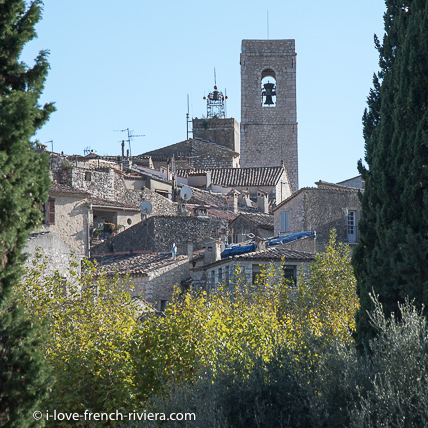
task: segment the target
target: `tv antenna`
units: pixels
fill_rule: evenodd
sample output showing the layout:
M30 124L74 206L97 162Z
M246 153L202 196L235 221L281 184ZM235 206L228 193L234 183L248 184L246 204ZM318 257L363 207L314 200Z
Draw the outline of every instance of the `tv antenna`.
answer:
M192 123L192 120L190 120L189 109L189 94L187 94L187 106L186 123L186 140L189 140L189 133L193 133L193 131L191 130L189 130L189 123Z
M122 142L127 141L129 146L129 156L132 157L131 146L131 142L133 139L134 138L141 137L145 137L145 135L132 135L134 131L128 128L120 130L113 130L116 132L127 132L127 139L119 141Z
M53 153L53 140L50 140L45 143L46 144L52 143L51 144L51 153Z

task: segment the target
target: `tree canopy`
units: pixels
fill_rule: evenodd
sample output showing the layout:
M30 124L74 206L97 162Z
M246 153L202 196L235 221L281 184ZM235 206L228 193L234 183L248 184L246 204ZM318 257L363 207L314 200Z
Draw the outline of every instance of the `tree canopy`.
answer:
M353 262L357 280L357 292L361 302L361 308L357 316L357 327L359 340L366 340L374 335L366 313L374 308L369 293L377 294L387 316L394 312L399 317L398 303L403 302L408 295L419 307L424 304L426 313L428 306L428 87L428 3L424 0L386 0L386 11L384 15L385 32L382 43L375 37L375 44L379 54L380 71L374 75L373 86L367 100L368 106L363 115L363 132L365 140L365 165L360 161L358 167L365 182L365 190L362 196L362 217L359 225L361 240L354 254Z
M41 222L40 205L46 201L49 187L48 158L38 153L30 139L47 120L54 107L52 103L41 106L37 103L43 90L48 70L47 51L41 51L31 69L19 59L25 45L36 36L34 25L41 19L42 3L38 0L29 3L22 0L0 1L0 423L20 427L36 424L31 415L39 402L46 394L51 383L40 347L41 336L33 321L31 322L13 298L13 289L19 282L22 272L22 264L25 259L23 252L29 233Z

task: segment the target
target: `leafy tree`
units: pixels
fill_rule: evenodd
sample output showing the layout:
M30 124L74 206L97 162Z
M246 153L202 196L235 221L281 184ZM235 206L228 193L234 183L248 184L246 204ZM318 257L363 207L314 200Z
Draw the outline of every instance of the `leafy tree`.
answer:
M137 299L132 299L129 292L133 289L129 283L118 276L107 276L99 271L95 264L85 263L82 275L77 275L75 263L71 266L66 280L57 272L50 274L45 273L45 258L39 253L17 291L16 296L19 301L34 317L45 320L47 335L41 347L56 378L50 397L42 403L49 410L59 409L63 412L83 412L87 409L97 412L114 410L125 411L136 408L139 404L135 399L135 386L133 374L133 360L130 355L133 340L138 340L138 318L146 307Z
M48 159L36 153L30 139L47 120L54 107L51 103L41 107L38 103L48 70L47 51L40 52L33 67L29 68L19 60L24 45L36 36L34 26L41 17L42 2L35 0L27 7L26 2L22 0L9 0L0 2L0 415L1 421L9 426L26 426L35 422L32 418L31 412L45 395L50 382L43 364L43 355L38 351L39 341L34 335L33 326L12 299L13 287L18 284L22 272L21 265L25 258L22 251L30 231L38 225L41 217L39 207L46 199L49 186Z
M336 241L337 236L336 231L332 230L324 252L316 254L316 261L312 263L308 272L301 271L296 286L286 282L282 300L282 311L289 320L289 324L297 335L303 335L303 328L316 335L327 334L332 338L339 337L349 343L351 339L351 334L355 329L355 314L358 307L358 299L356 293L356 282L351 263L349 246Z
M428 3L424 0L386 0L386 11L384 16L385 32L382 45L375 37L376 48L379 52L380 71L375 75L363 119L367 168L360 161L358 167L365 182L365 191L361 198L362 206L362 217L360 223L361 240L355 252L353 261L357 280L357 291L362 306L357 316L358 341L362 341L375 335L367 314L374 308L369 295L372 291L378 295L387 316L394 312L399 317L398 304L408 296L420 307L425 304L425 315L428 309L428 147L428 57Z

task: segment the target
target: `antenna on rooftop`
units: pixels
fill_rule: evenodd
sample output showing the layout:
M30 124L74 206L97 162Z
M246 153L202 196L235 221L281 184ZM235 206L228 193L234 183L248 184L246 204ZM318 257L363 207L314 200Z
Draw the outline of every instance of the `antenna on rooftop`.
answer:
M125 128L127 129L118 130L114 130L114 132L127 132L127 138L128 139L119 141L122 143L122 141L127 141L129 146L129 156L132 157L131 146L131 142L133 139L134 138L141 137L145 137L145 135L133 135L131 134L135 131L128 129L130 128Z
M192 120L190 120L189 109L189 94L187 94L187 105L186 122L186 140L189 140L189 133L193 133L193 131L191 130L189 130L189 123L192 123Z
M45 144L51 143L51 151L53 154L53 140L48 140L50 141L45 142Z

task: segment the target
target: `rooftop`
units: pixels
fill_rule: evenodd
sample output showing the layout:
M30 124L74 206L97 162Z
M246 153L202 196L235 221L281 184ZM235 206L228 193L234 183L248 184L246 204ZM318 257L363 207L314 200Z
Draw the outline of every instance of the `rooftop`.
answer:
M101 255L90 258L91 261L96 261L98 264L98 272L103 271L109 275L113 275L117 273L120 275L133 274L148 275L148 273L167 266L176 264L189 258L186 256L177 256L175 260L172 259L171 254L145 253L141 254L133 253L112 253L114 254Z

